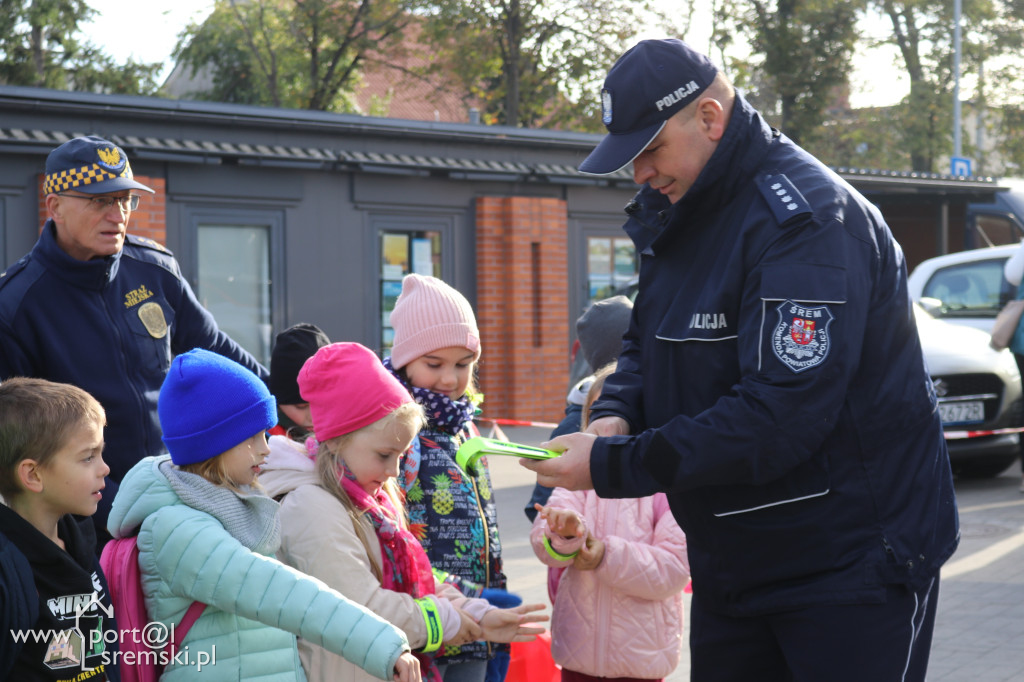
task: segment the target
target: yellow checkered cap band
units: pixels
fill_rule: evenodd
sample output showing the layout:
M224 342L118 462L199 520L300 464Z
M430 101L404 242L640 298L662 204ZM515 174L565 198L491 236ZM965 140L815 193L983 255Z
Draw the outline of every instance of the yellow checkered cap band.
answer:
M62 192L67 190L113 179L120 177L132 178L133 174L126 159L124 168L120 174L114 173L96 164L84 166L77 168L64 170L47 175L44 182L44 193L48 194Z

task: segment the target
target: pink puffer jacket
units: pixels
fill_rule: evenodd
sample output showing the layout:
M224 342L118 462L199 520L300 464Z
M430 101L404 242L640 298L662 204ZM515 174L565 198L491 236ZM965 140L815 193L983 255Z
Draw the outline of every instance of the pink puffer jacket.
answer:
M552 615L552 655L564 668L594 676L657 679L669 675L679 663L683 638L683 611L682 592L690 575L685 536L673 518L664 493L640 499L601 499L592 491L572 492L556 487L547 505L575 510L585 519L589 532L605 543L605 555L597 569L585 571L573 569L571 561L558 561L549 555L542 544L548 524L538 515L530 535L535 554L549 567L568 567L560 577ZM552 542L556 550L568 551L560 542Z

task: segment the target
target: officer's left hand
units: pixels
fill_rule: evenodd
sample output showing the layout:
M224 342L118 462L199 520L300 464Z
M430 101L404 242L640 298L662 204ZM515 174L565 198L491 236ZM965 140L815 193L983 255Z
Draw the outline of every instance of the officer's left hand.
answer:
M545 460L520 459L520 465L537 473L537 483L550 487L560 487L575 491L593 489L593 484L590 472L590 459L591 449L596 436L588 433L576 433L559 436L541 444L542 448L563 452L560 456Z

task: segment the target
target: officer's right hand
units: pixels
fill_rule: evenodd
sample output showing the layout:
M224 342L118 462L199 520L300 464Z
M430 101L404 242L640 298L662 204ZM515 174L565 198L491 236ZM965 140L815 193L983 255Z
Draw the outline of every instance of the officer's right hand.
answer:
M577 433L561 435L549 441L541 443L541 447L563 453L561 455L544 460L520 459L520 465L536 473L538 483L548 487L562 487L568 490L588 490L594 488L590 472L590 458L592 445L596 438L593 434L577 432Z

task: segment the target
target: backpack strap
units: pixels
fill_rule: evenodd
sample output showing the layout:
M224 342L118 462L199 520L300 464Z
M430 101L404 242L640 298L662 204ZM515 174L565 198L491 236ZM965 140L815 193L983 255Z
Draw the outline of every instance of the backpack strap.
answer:
M199 601L194 601L187 610L181 621L175 628L173 632L173 637L168 644L170 657L173 659L180 643L183 641L193 624L198 620L207 605Z

